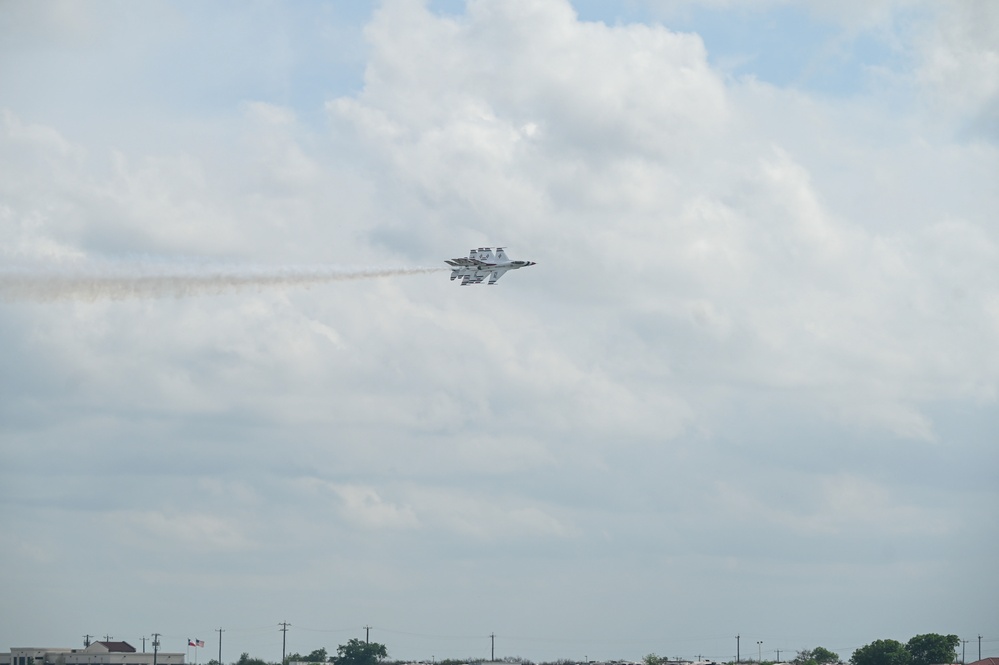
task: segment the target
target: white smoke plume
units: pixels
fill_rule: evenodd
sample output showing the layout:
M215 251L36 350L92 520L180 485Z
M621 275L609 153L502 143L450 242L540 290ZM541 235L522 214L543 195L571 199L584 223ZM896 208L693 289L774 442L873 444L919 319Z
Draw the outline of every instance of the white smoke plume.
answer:
M427 267L351 269L326 266L284 266L280 267L242 266L112 264L106 265L43 267L16 267L0 268L0 301L23 301L44 302L73 300L80 301L139 299L223 294L242 290L293 287L307 287L330 282L423 274L448 270L447 268Z

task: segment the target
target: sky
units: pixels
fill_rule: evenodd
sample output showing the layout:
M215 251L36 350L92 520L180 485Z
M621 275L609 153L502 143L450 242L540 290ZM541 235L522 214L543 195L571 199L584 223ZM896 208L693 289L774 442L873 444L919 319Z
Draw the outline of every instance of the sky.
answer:
M0 647L81 645L85 634L140 643L160 632L164 651L184 651L188 638L206 641L198 662L221 654L279 660L285 621L288 653L329 649L366 633L397 659L483 658L500 657L639 660L648 653L691 659L780 658L820 645L847 657L869 641L937 632L967 639L968 658L998 655L999 485L999 5L989 0L619 0L386 0L376 3L3 1L0 5L0 481ZM390 276L187 291L44 294L11 286L58 276L139 278L152 272L281 274L287 270L390 271ZM497 246L538 265L508 273L497 286L461 287L433 269L477 246Z

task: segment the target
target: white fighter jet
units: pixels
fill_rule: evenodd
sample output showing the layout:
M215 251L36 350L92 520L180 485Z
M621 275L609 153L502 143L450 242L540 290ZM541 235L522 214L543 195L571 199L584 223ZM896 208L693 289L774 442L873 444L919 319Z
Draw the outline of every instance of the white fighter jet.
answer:
M493 285L509 270L535 265L533 261L511 261L507 256L503 247L495 247L495 255L492 247L471 249L468 258L454 258L445 262L452 266L451 281L461 276L462 280L461 285L480 284L489 276L488 284Z

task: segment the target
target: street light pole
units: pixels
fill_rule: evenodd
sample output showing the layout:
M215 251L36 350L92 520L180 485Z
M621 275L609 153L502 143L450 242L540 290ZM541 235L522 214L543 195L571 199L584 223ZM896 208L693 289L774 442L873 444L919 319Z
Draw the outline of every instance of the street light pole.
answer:
M758 647L758 663L762 663L762 641L757 641Z

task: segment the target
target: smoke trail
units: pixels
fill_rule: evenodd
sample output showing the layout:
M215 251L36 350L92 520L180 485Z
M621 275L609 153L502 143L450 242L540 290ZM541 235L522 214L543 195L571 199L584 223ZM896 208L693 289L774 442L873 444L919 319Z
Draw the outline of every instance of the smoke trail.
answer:
M306 287L329 282L432 273L448 269L431 267L350 269L325 266L243 267L209 266L151 266L142 264L128 267L116 265L83 269L0 268L0 300L46 302L63 300L94 301L104 299L119 300L225 294L241 290L289 287Z

